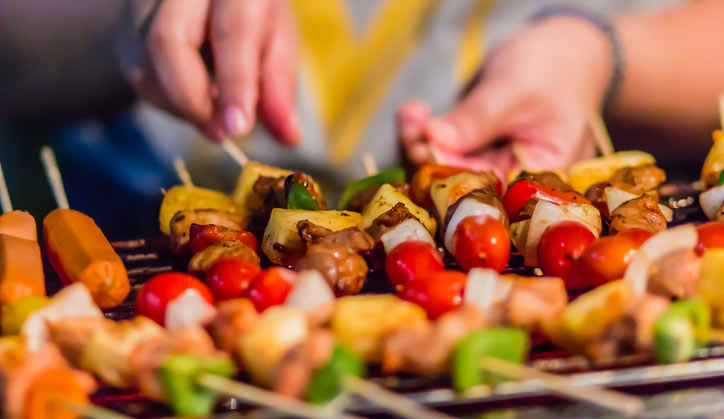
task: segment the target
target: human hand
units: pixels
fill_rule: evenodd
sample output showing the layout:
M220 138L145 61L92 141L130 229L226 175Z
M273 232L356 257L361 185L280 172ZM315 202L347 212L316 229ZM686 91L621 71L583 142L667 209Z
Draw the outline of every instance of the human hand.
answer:
M194 124L211 139L218 141L247 134L255 124L257 109L267 127L282 144L297 145L301 134L299 119L295 109L297 66L297 37L292 17L286 0L134 0L128 4L120 25L118 48L122 70L141 97ZM210 43L214 72L210 72L200 52L205 43Z
M488 60L480 79L467 96L448 113L434 118L425 102L413 101L402 106L397 114L398 135L411 162L420 164L434 160L430 149L437 151L436 156L439 163L464 166L477 170L493 170L504 182L510 169L561 169L578 160L594 156L594 144L588 132L588 121L599 109L611 73L610 50L605 35L588 22L572 17L556 17L526 27L495 50Z

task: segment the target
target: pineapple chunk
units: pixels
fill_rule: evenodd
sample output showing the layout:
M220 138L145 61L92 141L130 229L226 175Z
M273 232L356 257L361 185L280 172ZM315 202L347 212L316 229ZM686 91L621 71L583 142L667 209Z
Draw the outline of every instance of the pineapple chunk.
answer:
M385 340L392 334L402 328L424 328L427 324L426 314L422 308L416 305L389 294L363 295L343 297L337 300L336 308L331 321L332 330L339 344L355 353L369 362L380 362Z
M308 336L308 324L304 312L284 306L274 306L265 311L253 325L248 330L244 332L238 348L240 357L244 366L249 372L254 382L260 385L271 386L273 383L277 366L290 349L306 340Z
M487 179L480 175L469 172L464 172L433 182L430 189L430 194L439 218L441 221L445 218L449 207L454 204L461 198L474 190L483 188L488 184Z
M631 283L621 280L616 280L598 287L580 296L570 304L552 324L547 327L549 336L553 342L575 353L579 353L584 350L587 345L607 327L621 317L633 300L634 296Z
M293 172L283 169L263 165L257 162L249 162L243 169L238 181L236 188L233 194L233 201L238 204L249 210L256 210L260 208L262 204L262 198L255 194L253 190L256 181L261 177L271 177L276 178L290 176Z
M712 308L712 320L715 327L724 327L724 249L708 249L701 259L701 268L699 278L699 297L708 305Z
M190 210L211 209L224 211L236 214L247 214L246 210L232 201L231 197L221 192L209 189L196 187L175 186L166 192L160 210L159 215L160 229L162 233L168 235L170 232L170 221L177 212L184 210Z
M265 230L262 242L262 251L273 263L280 264L289 262L289 257L293 257L304 249L304 245L298 233L297 223L302 220L308 220L315 224L333 231L337 231L353 227L361 228L362 218L359 213L347 211L319 211L291 210L279 208L272 209L270 220Z
M391 184L384 184L379 189L365 209L362 215L362 227L365 229L369 228L378 217L391 209L399 202L403 203L410 213L417 217L420 221L433 236L435 236L436 222L429 212L421 207L415 204L406 196L399 192Z
M571 166L569 170L569 177L571 186L580 193L585 193L588 188L593 184L606 181L618 170L625 167L634 167L649 164L655 164L655 160L653 156L647 153L640 151L633 150L627 151L616 152L608 156L601 157L579 162Z
M703 165L701 179L705 184L705 188L717 185L720 174L724 168L724 132L717 130L712 133L713 140L713 144L707 156Z

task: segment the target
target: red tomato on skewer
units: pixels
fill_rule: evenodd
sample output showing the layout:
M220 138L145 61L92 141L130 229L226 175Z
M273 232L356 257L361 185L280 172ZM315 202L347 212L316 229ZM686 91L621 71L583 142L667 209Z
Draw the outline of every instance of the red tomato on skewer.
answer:
M165 317L168 304L186 291L192 289L198 292L209 304L214 305L215 303L213 295L206 285L195 277L184 273L171 272L154 276L142 287L137 296L135 306L136 310L136 314L148 317L163 326L165 323Z
M386 270L389 280L395 287L404 286L409 282L414 280L423 273L432 271L436 272L444 269L443 261L439 251L428 243L420 241L408 241L398 245L386 256Z
M459 223L454 233L453 240L454 255L457 262L463 269L467 271L473 268L480 267L489 268L501 272L505 269L510 257L510 237L508 231L500 221L490 216L480 215L465 218Z
M243 258L231 258L221 260L215 264L212 268L206 275L206 283L217 300L222 301L242 297L246 292L252 281L261 271L260 266Z
M636 241L621 235L600 238L588 246L584 251L579 259L582 266L583 273L590 281L593 286L599 286L611 281L622 278L632 258L639 246Z
M296 282L297 273L286 268L277 267L273 267L262 271L253 279L246 294L247 298L252 301L257 311L261 312L274 305L279 305L284 303L288 295L292 290Z
M702 254L708 249L720 248L724 248L724 223L718 222L708 222L697 226L698 242L696 247L697 253Z
M467 275L463 272L451 270L445 270L436 272L430 271L421 273L421 276L415 280L408 282L398 294L403 299L417 304L423 308L427 313L430 319L434 319L445 313L458 307L462 303L463 293L467 279Z
M595 241L595 236L590 230L580 223L573 221L562 221L547 228L541 237L538 247L538 257L540 268L545 275L563 278L568 289L580 289L590 285L578 274L577 270L572 270L574 263L581 255L588 245Z

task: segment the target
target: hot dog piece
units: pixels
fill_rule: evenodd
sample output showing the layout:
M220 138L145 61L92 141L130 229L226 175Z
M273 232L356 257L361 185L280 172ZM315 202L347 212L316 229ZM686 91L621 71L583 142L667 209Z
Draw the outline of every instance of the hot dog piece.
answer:
M37 241L0 233L0 304L6 304L17 300L22 297L29 296L45 296L45 282L40 249Z
M37 242L37 232L35 219L29 213L22 211L16 210L0 215L0 234L4 234L12 236L18 237Z
M97 305L102 308L110 308L118 305L127 297L130 290L130 284L125 267L121 260L94 221L89 217L77 211L66 209L56 209L46 216L44 223L44 235L50 262L64 283L80 282L87 286Z

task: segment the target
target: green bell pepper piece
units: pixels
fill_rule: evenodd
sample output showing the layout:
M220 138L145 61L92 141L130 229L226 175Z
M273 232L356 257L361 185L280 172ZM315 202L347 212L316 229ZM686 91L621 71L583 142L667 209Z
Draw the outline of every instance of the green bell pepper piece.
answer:
M723 170L720 174L717 184L718 185L723 185L724 183L724 172Z
M697 338L697 330L705 330L710 327L711 315L709 308L701 300L681 300L671 304L667 311L658 318L654 327L654 354L657 362L665 364L689 361L697 349L706 343L705 340Z
M167 401L176 413L180 415L210 415L218 397L216 391L200 385L197 382L198 377L205 374L211 374L230 378L234 371L234 367L230 359L225 358L194 355L172 355L165 360L160 369L160 376Z
M341 382L344 377L349 375L358 377L362 377L365 373L365 364L363 360L343 347L336 344L333 350L330 360L322 367L315 372L310 381L307 391L307 400L316 404L326 404L339 395L341 391Z
M470 333L462 340L457 345L454 352L452 370L453 385L456 391L463 392L472 387L482 384L493 384L503 381L504 377L484 371L480 366L481 359L485 357L492 357L520 364L527 359L530 344L528 333L523 329L497 327L478 330Z
M342 194L338 204L338 209L342 211L346 209L351 199L357 194L373 186L380 186L384 184L390 184L396 182L405 182L405 173L403 169L399 168L394 168L383 171L375 175L360 179L354 182L347 187Z
M315 211L320 210L319 204L311 193L295 179L292 179L290 188L289 189L287 197L287 209L310 210Z

